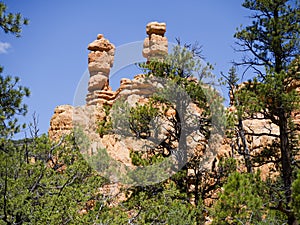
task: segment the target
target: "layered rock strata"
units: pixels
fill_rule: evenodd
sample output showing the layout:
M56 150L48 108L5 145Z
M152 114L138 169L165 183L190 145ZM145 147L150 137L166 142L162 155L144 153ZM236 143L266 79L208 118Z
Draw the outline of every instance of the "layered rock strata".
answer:
M57 106L54 111L54 113L50 121L50 127L48 133L50 139L53 140L58 141L61 137L70 133L70 132L73 128L73 106L69 105L60 105L62 106Z
M110 96L113 94L109 85L109 76L110 70L113 65L115 49L115 46L108 41L110 40L105 39L103 35L99 34L97 37L97 39L88 45L88 50L90 50L88 57L88 68L90 76L88 87L88 93L86 99L87 105L92 105L97 104L97 99L102 95L106 96Z
M143 56L149 61L152 59L160 59L164 57L168 54L168 40L164 35L166 31L166 25L165 23L151 22L147 24L146 28L146 32L148 36L148 37L145 38L143 48Z

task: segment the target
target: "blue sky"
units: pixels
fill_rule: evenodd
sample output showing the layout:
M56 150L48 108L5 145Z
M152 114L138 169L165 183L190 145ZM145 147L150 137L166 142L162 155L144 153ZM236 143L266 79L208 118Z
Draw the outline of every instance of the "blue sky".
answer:
M148 22L155 21L164 22L168 25L166 35L170 42L175 42L175 38L179 37L183 43L192 43L196 41L203 46L203 54L208 62L215 64L215 73L219 74L221 70L226 73L231 66L230 61L239 59L240 55L233 51L234 41L233 34L241 24L248 25L250 12L242 7L242 0L204 0L168 1L164 0L140 1L135 0L119 1L112 0L108 1L92 0L87 1L77 0L54 0L50 1L34 0L21 1L17 0L5 1L10 12L20 12L31 21L29 26L24 27L21 38L16 38L1 31L0 38L0 62L4 69L4 74L17 76L21 77L21 84L30 88L32 96L25 101L29 107L29 114L21 120L29 123L34 111L39 117L39 126L41 134L48 131L50 119L56 106L64 104L72 104L77 85L87 68L87 45L95 39L98 33L104 34L116 47L136 41L143 41L146 36L145 27ZM123 70L125 78L129 71Z

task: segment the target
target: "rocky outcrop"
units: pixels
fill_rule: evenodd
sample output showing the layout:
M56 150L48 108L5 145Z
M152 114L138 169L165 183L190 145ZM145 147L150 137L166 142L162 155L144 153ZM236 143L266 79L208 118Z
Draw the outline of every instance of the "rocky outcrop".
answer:
M65 105L56 107L50 122L49 138L57 142L65 135L69 134L74 128L83 132L75 133L82 155L88 158L97 154L99 149L105 150L104 157L97 161L100 166L109 167L103 174L102 168L95 167L99 174L109 179L110 183L99 187L99 192L109 200L106 204L110 207L116 206L127 198L123 190L127 186L122 184L123 179L127 180L126 171L135 172L137 167L133 165L130 154L135 149L146 152L142 157L148 157L145 146L153 148L153 143L146 140L140 140L134 137L125 137L117 132L112 132L99 135L99 124L105 124L111 120L105 109L106 105L112 107L120 98L131 107L144 104L149 102L149 98L161 84L142 74L138 74L132 79L124 78L120 80L120 87L114 92L109 86L109 73L113 64L115 47L102 35L98 35L97 39L89 45L88 67L90 75L88 86L88 94L86 98L86 105L75 107ZM200 158L198 168L208 173L199 181L205 186L213 186L218 182L215 177L208 174L218 170L218 163L222 158L234 157L238 162L237 171L245 172L246 170L241 140L237 133L230 139L219 136L217 151L209 155L205 155L210 149L209 141L198 131L187 137L188 155L192 157ZM275 135L279 134L279 128L268 120L261 118L244 120L243 123L246 134L246 140L252 156L259 155L277 141ZM144 42L143 56L149 61L154 58L161 59L168 53L168 44L167 39L164 35L166 31L166 24L154 22L148 24L146 28L147 37ZM252 162L255 166L254 170L259 169L263 180L275 178L281 174L278 168L272 161L275 157L271 156L269 163ZM195 178L195 167L187 171L188 192L195 192L197 182ZM205 206L211 206L222 190L218 188L211 191L204 200ZM164 125L159 128L169 132L172 128L166 119L174 117L175 111L169 110L164 113L165 119L159 122ZM300 94L300 85L299 80L291 80L288 91L296 90ZM85 214L94 207L94 201L89 201L79 213ZM300 112L296 111L291 115L296 125L300 127ZM189 106L195 114L201 116L202 110L195 105ZM169 133L161 133L158 139L162 141ZM197 79L190 77L188 81L198 83ZM89 147L80 144L88 139ZM237 110L231 106L228 111L233 113ZM259 133L272 134L270 135L251 135ZM231 104L235 103L231 92ZM63 164L58 172L65 170ZM190 202L194 204L195 199L191 198ZM246 86L245 82L240 87ZM300 155L295 159L300 159Z
M151 81L147 82L145 76L146 75L140 74L135 76L133 80L127 79L129 78L124 78L120 80L120 86L116 91L108 90L94 91L92 95L88 94L87 99L87 105L107 105L112 106L117 99L121 98L125 98L130 97L131 99L133 95L138 96L143 96L145 97L150 95L154 93L154 87L156 84L151 83Z
M53 140L58 141L61 137L70 133L70 132L73 128L73 106L69 105L60 105L62 106L57 106L54 111L54 115L52 117L50 121L50 127L48 133L50 139Z
M97 39L88 45L88 50L92 51L88 54L88 67L90 78L88 85L88 93L86 99L87 105L94 105L98 103L97 99L99 99L99 95L108 98L112 95L111 90L109 86L109 76L110 70L113 65L114 58L115 46L108 41L110 40L105 39L103 35L99 34L97 37Z
M154 93L157 88L163 87L158 81L152 80L142 74L137 75L132 79L124 78L120 80L120 86L116 91L112 91L109 85L109 75L114 59L115 46L106 39L102 35L98 35L97 39L88 45L88 49L91 51L88 56L88 67L90 75L88 86L88 94L86 97L86 105L75 107L68 105L58 106L55 110L50 122L49 137L53 140L57 141L63 136L70 133L72 129L78 128L83 132L82 136L88 136L89 148L83 149L87 156L96 154L98 149L105 149L110 159L109 163L117 163L113 165L122 165L118 168L123 172L125 167L131 169L135 168L131 161L130 152L134 149L142 150L144 146L150 146L150 142L138 140L133 137L122 137L117 133L107 133L100 136L98 130L100 123L104 124L108 121L109 116L105 109L106 106L112 106L120 99L132 107L138 104L143 104L149 101L148 97ZM268 133L276 135L279 131L277 126L262 118L243 121L245 130L248 134L246 136L247 143L253 155L260 153L266 146L270 146L276 138L265 135L255 136L250 133ZM152 22L146 25L146 32L148 36L144 41L143 56L149 61L155 58L162 59L168 52L168 39L164 36L167 28L165 23ZM243 156L236 153L241 141L235 137L231 139L224 138L221 142L221 146L218 146L218 152L214 155L216 162L224 157L234 156L239 162L243 162ZM188 146L193 154L202 158L209 146L206 139L199 133L196 132L187 137ZM120 199L115 200L117 205L124 197L120 189L119 184L114 183L103 187L102 193L106 193L113 196L120 194ZM259 167L262 171L262 178L266 179L272 169L274 175L274 165L269 164ZM300 94L300 85L299 81L291 81L290 86L291 90L296 89ZM193 113L200 116L203 111L195 105L191 104L190 108ZM296 124L300 125L300 112L294 112L293 117ZM171 130L170 125L165 119L159 122L164 125L163 130ZM164 113L165 118L172 118L175 114L173 110L169 110ZM212 169L212 159L210 158L207 163L202 165ZM238 171L245 171L245 166L239 166ZM208 205L212 203L214 199L208 199L206 204ZM190 77L189 82L199 82L193 78ZM192 178L194 171L188 171L189 174ZM232 112L235 111L234 107L227 109ZM109 177L113 181L119 181L113 177ZM190 181L191 189L193 191L193 183ZM160 137L164 137L167 133L162 133ZM78 136L78 140L82 137Z
M165 23L151 22L147 24L146 28L146 32L148 36L149 37L145 38L143 48L144 46L143 52L143 56L149 61L152 59L160 59L164 57L168 54L168 41L166 37L164 37L164 35L166 31L166 25Z
M142 83L134 82L132 83L127 80L121 80L120 88L116 91L112 91L109 85L109 76L110 70L113 65L115 48L102 34L99 34L96 40L88 45L88 50L92 51L88 54L88 67L90 75L90 79L88 85L88 93L86 97L86 104L89 105L105 104L112 105L115 100L120 96L132 94L138 90L145 89L144 87L140 87ZM159 59L167 55L168 53L168 40L164 35L166 31L166 24L164 23L152 22L147 24L146 29L148 36L145 40L144 43L143 55L148 61L154 58Z

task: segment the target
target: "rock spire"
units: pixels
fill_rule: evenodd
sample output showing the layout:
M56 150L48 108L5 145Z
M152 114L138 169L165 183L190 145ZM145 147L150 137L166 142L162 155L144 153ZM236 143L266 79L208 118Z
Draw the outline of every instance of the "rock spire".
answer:
M98 34L97 39L88 45L88 50L90 50L88 57L88 68L90 76L88 87L88 94L86 100L87 105L93 104L94 101L100 93L102 91L110 91L111 89L109 86L109 76L110 70L113 65L114 60L115 46L108 41L110 40L105 39L102 34Z
M149 61L154 58L159 59L163 58L164 56L168 54L168 40L164 35L166 31L166 25L165 23L151 22L147 24L146 28L146 32L149 36L145 38L143 48L143 56Z

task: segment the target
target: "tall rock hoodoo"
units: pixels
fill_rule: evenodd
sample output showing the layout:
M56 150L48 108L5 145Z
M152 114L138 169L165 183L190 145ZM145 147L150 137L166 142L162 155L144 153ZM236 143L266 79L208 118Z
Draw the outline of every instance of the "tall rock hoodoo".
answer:
M115 46L108 41L110 40L105 39L103 35L99 34L97 37L97 39L88 45L88 50L92 51L88 54L88 68L90 76L88 87L88 93L86 99L87 105L92 105L97 104L97 100L99 96L103 95L108 95L110 94L105 92L111 92L111 88L109 86L109 76L110 70L113 65L114 58Z
M151 22L147 24L146 28L146 32L148 36L148 37L145 38L143 48L143 56L147 59L148 63L152 58L159 59L165 57L168 53L168 40L164 35L166 31L166 25L165 23Z

